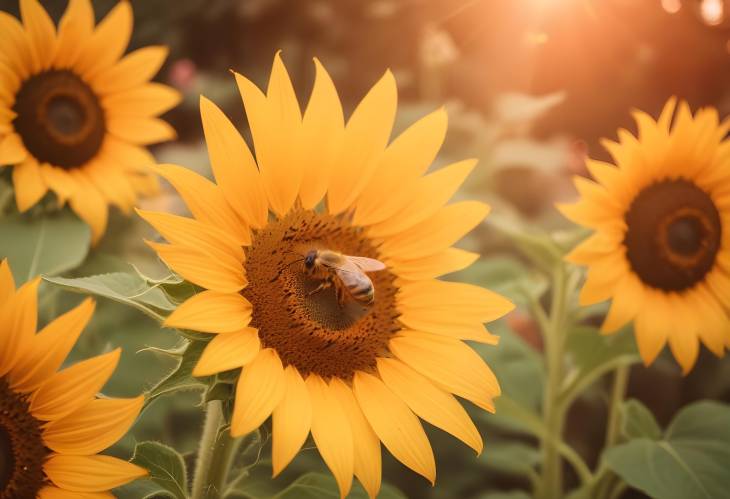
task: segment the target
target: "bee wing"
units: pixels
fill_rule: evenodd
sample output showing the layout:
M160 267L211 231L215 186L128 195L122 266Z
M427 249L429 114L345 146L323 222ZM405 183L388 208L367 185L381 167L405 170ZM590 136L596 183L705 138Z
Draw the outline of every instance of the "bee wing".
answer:
M337 267L335 271L337 276L342 282L349 293L350 293L354 290L371 286L371 281L369 277L361 271L353 264L351 269L346 268L346 266L341 267Z
M366 257L352 256L347 255L346 258L364 272L372 272L386 269L386 265L382 262L378 260Z

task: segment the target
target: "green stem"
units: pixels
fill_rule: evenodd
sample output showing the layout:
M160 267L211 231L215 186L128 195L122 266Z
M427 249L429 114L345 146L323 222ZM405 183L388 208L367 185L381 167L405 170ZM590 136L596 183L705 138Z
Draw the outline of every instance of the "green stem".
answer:
M626 394L629 376L629 366L625 365L619 365L615 371L614 380L609 407L609 414L607 423L605 447L608 448L616 444L618 440L621 421L620 420L620 410Z
M544 340L547 364L547 377L544 396L543 409L543 416L546 428L546 434L541 443L542 457L541 496L547 499L562 497L562 465L557 443L562 440L564 413L559 403L560 391L563 375L563 362L565 327L568 289L565 268L561 263L554 271L552 299L548 326L544 333Z
M238 446L240 442L231 438L227 430L221 430L224 420L221 401L213 401L208 403L206 410L206 417L199 445L192 490L191 499L218 499L225 486L232 461Z

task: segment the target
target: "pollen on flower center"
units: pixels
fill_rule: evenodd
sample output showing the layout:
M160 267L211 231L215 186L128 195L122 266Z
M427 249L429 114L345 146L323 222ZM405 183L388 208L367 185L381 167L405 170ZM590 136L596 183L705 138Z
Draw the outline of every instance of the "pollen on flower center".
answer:
M712 269L721 241L721 222L719 214L710 196L694 184L686 180L665 180L651 185L638 194L628 210L625 218L628 228L624 243L627 249L627 257L633 269L645 284L666 291L681 291L691 287L698 282Z
M395 276L386 270L369 274L375 289L375 301L369 308L350 300L340 306L332 288L310 294L320 283L305 276L301 256L311 249L331 249L345 254L378 258L377 250L361 231L338 217L302 210L296 211L256 232L246 255L246 273L250 284L241 292L253 305L252 326L257 328L263 345L275 349L285 365L293 365L303 374L316 373L324 377L351 378L356 370L368 371L374 369L376 357L386 352L389 339L400 328L397 321Z
M105 125L104 114L97 97L89 86L75 74L67 70L53 70L34 75L25 81L18 92L13 110L17 115L14 121L14 125L29 152L40 161L69 169L83 165L97 154L105 134Z
M0 499L23 498L31 498L36 497L44 482L43 464L47 456L47 450L42 440L40 422L30 414L27 398L12 391L4 380L0 378Z

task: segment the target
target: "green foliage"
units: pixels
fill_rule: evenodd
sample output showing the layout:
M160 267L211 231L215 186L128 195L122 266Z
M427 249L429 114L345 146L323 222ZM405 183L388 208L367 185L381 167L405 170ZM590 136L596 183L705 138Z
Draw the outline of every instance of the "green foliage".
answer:
M86 224L68 210L55 213L48 213L38 216L15 214L0 218L0 259L8 257L17 285L39 275L56 275L74 268L81 264L89 251L90 241L90 229Z
M161 322L167 314L176 308L178 298L174 298L170 290L190 289L190 296L194 290L177 276L172 274L163 279L154 279L146 277L134 269L134 272L117 272L77 278L45 277L46 281L70 291L94 295L110 299L137 309Z
M504 441L502 442L494 442L488 443L480 459L487 467L506 474L527 476L530 477L537 476L534 470L539 462L540 458L538 450L533 446L517 441Z
M158 442L143 442L136 445L131 462L149 471L149 480L161 487L172 497L179 499L184 499L188 496L187 487L187 470L182 456L174 449ZM157 492L156 495L145 497L157 497L162 492Z
M652 421L647 421L647 411L636 406L627 410L638 421L631 424L632 433L644 435L607 450L604 457L608 466L631 486L659 499L680 499L695 498L714 499L726 497L730 485L730 406L712 401L701 401L683 408L672 421L661 439L655 437Z
M178 359L178 363L171 372L146 393L145 406L146 407L160 397L182 391L201 390L205 388L206 384L205 382L206 378L198 378L193 376L192 372L200 357L207 343L199 341L186 341L183 345L178 348L170 350L151 350L160 354L171 356Z
M564 404L569 404L577 396L603 375L620 366L633 364L641 361L635 342L633 332L629 327L611 335L604 335L596 328L588 326L577 326L569 332L566 345L566 354L573 365L573 369L566 380L563 400Z
M647 438L651 440L659 440L662 435L662 430L650 410L638 400L632 399L625 402L621 408L621 430L623 437L630 440L632 439Z
M227 494L225 499L326 499L339 499L340 495L334 478L329 474L311 472L301 476L283 489L273 493L268 486L262 486L254 480L242 482L241 487ZM394 487L384 484L378 496L379 499L405 499L404 495ZM348 499L367 499L367 493L359 484L354 482L352 492L348 495Z

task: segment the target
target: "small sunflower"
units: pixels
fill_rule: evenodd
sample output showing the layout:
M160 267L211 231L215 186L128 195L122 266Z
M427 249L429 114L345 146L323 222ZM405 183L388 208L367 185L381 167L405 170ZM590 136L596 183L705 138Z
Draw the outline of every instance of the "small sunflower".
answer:
M636 138L624 129L618 132L619 142L604 141L616 165L590 160L587 165L596 182L579 177L574 180L582 198L575 204L558 207L569 219L596 231L568 255L569 261L589 267L585 284L580 295L581 305L589 305L612 298L611 306L602 330L609 334L633 320L639 351L646 365L651 364L667 342L685 374L690 371L697 359L700 341L717 356L722 356L730 344L730 324L727 313L730 302L730 152L730 142L724 139L730 125L719 121L716 109L702 109L693 116L687 104L682 102L675 114L676 100L670 98L657 121L641 111L634 113L639 132Z
M443 109L421 119L388 145L396 110L396 84L388 71L360 103L345 125L341 104L331 79L317 60L314 87L303 115L284 65L277 54L265 94L240 74L236 76L253 136L256 158L229 119L210 101L201 97L202 122L216 184L180 166L162 165L158 171L177 189L195 218L160 213L140 212L171 244L149 243L169 266L186 279L206 289L176 308L166 321L167 326L215 334L192 373L200 377L241 367L232 417L232 435L239 436L254 430L273 414L273 473L278 475L301 448L310 431L322 457L334 475L343 496L349 492L354 472L372 498L379 492L381 477L381 442L400 461L432 482L436 479L434 457L419 417L459 438L476 451L483 450L480 434L454 395L460 396L491 412L500 388L492 371L462 339L494 344L499 340L484 329L483 322L495 320L514 307L505 298L477 286L434 279L469 266L479 255L449 247L485 218L489 207L473 200L445 205L477 162L464 160L424 175L441 146L448 125ZM316 293L321 281L306 277L303 254L324 249L385 262L386 269L369 274L376 292L373 304L363 305L353 299L340 303L332 287Z
M52 20L37 0L20 0L22 24L11 15L0 11L0 157L0 168L10 164L18 209L22 212L36 204L50 188L62 204L68 201L72 209L91 226L94 242L105 232L109 203L127 212L134 206L137 194L153 194L158 186L148 167L155 160L143 146L175 138L175 132L168 124L155 117L179 103L179 94L169 87L149 81L159 69L167 55L167 48L157 46L142 48L122 57L131 36L133 19L130 2L121 0L96 27L90 0L71 0L57 30Z
M142 407L143 397L128 399L97 398L97 394L112 374L119 360L119 349L81 362L57 372L81 332L93 314L94 302L88 300L50 323L36 335L38 278L16 290L7 260L0 264L0 407L0 499L27 499L31 498L58 499L70 497L99 498L113 498L109 490L145 475L145 470L123 460L98 454L121 438L136 419Z

